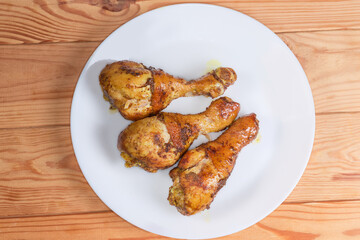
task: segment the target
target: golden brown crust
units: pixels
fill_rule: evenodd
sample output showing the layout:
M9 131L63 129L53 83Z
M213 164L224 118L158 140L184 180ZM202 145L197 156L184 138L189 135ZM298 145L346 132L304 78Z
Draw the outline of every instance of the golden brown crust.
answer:
M172 114L163 114L164 116L164 122L166 126L167 130L170 135L170 138L172 142L174 147L178 149L179 151L183 151L184 147L188 144L188 139L190 139L194 136L198 137L199 133L199 130L197 126L198 125L190 124L185 120L183 115L174 113Z
M118 138L118 148L121 152L125 152L129 158L124 158L128 167L137 165L150 172L155 172L159 169L163 169L172 165L176 162L172 161L179 158L181 153L174 147L171 141L170 136L163 121L159 120L157 116L153 116L136 121L129 125L125 130L121 132Z
M172 187L170 187L168 199L171 205L176 206L179 212L185 215L192 215L209 207L217 193L225 184L233 169L237 156L241 149L252 141L256 136L259 128L258 121L255 114L251 114L235 121L220 137L213 141L203 144L198 147L187 152L180 161L177 167L170 171L170 176L174 182Z
M236 74L231 68L219 68L196 80L188 81L173 76L160 69L156 69L151 67L147 68L142 64L130 61L120 61L107 65L101 72L99 76L100 85L103 91L104 98L109 101L112 107L118 109L124 118L131 120L138 120L148 116L155 115L168 106L174 99L185 96L204 95L214 98L222 95L229 85L233 84L236 79Z
M110 102L111 106L119 110L123 117L130 120L135 120L143 118L143 116L151 114L152 110L150 103L149 103L152 95L151 88L152 73L141 64L130 61L121 61L107 65L101 72L99 77L100 85L103 91L104 97L106 99Z
M223 97L213 101L209 107L202 113L189 115L185 115L174 113L161 113L156 116L145 118L132 123L123 131L119 134L118 141L118 149L127 154L123 156L128 166L139 166L150 172L155 172L159 169L167 168L175 164L182 154L187 150L194 140L198 137L200 133L205 133L219 131L231 124L236 117L240 107L238 103L234 102L229 98Z
M187 91L186 86L187 81L180 78L176 78L173 76L164 72L164 71L160 69L148 68L151 70L154 81L153 82L153 92L151 100L151 104L153 109L153 114L156 114L169 105L171 101L183 95L183 92Z

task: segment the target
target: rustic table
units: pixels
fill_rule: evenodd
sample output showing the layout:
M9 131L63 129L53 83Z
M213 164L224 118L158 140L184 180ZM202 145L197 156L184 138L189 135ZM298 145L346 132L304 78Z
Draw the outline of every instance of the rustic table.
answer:
M145 12L166 5L191 1L129 0L0 0L0 239L166 239L131 225L106 207L88 185L78 166L71 143L69 122L72 96L78 77L85 63L96 47L113 31L127 21ZM316 133L314 147L307 169L294 191L276 211L252 227L221 239L360 239L360 1L356 0L295 0L263 0L251 1L235 0L221 1L206 0L197 2L210 3L238 10L262 22L279 36L290 48L298 58L308 76L316 107Z

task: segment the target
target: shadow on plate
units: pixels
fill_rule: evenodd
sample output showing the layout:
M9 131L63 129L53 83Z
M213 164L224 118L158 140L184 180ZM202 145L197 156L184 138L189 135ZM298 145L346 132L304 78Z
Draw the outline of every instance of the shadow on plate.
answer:
M115 61L117 61L108 59L109 60L102 60L95 63L90 66L85 73L86 85L89 89L95 100L93 103L96 106L91 106L92 109L97 112L101 115L100 121L98 121L95 132L96 137L99 145L103 150L105 156L103 160L109 160L115 162L122 161L122 158L120 157L120 153L117 148L117 138L119 133L128 126L131 122L123 118L118 111L109 110L110 105L108 101L103 98L103 94L101 88L99 84L99 75L101 71L106 65Z

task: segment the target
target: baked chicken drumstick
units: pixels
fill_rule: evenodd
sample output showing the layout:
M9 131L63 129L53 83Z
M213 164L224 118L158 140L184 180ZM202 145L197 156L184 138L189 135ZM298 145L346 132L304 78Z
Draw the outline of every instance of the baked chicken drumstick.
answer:
M142 119L132 123L123 131L119 134L118 141L118 149L122 152L121 156L125 159L127 168L137 165L150 172L155 172L159 169L164 169L169 167L176 163L181 156L189 147L196 138L201 134L220 131L232 123L236 117L240 108L239 104L226 97L223 97L213 101L210 105L203 113L184 115L176 113L167 113L163 112L155 116Z
M120 61L108 65L103 69L99 77L100 83L105 99L109 101L113 108L117 108L124 118L131 120L137 120L156 114L169 105L172 100L181 97L200 95L206 95L215 98L223 94L227 87L234 83L236 79L236 74L232 68L218 68L198 79L189 81L175 77L167 73L160 69L156 69L151 67L146 67L142 64L130 61Z
M209 142L187 152L180 161L177 167L170 171L170 175L173 181L173 186L170 187L168 199L171 205L174 205L181 214L186 215L192 215L209 207L217 193L225 184L227 179L232 172L237 156L241 149L252 141L256 137L258 130L258 121L255 114L251 114L237 120L219 137L216 140Z

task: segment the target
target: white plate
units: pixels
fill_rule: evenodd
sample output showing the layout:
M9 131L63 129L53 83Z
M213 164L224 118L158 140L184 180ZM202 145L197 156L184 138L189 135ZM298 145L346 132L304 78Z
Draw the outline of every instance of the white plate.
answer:
M307 164L313 144L315 124L314 106L311 91L305 74L297 59L283 42L265 26L251 18L234 10L205 4L182 4L160 8L142 15L128 22L115 31L98 47L85 66L76 86L71 109L71 133L74 150L81 169L89 184L104 203L120 216L134 225L151 232L169 237L194 239L219 237L239 231L253 225L269 214L283 202L298 182ZM128 59L144 63L145 65L163 69L169 73L189 79L197 78L206 72L207 64L219 62L224 66L232 67L237 72L238 80L223 94L242 104L239 116L255 111L260 121L261 142L248 145L239 155L232 174L213 202L210 209L193 216L183 216L167 202L168 188L173 184L166 169L154 174L148 173L139 168L124 168L124 162L116 148L118 134L131 122L122 118L119 114L110 112L108 103L104 101L98 81L98 75L107 62ZM204 110L213 99L204 97L191 97L175 100L165 111L169 112L196 113ZM192 148L207 140L201 136L192 146Z

